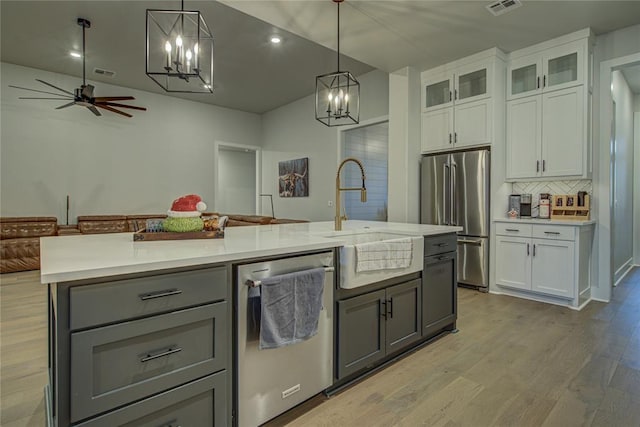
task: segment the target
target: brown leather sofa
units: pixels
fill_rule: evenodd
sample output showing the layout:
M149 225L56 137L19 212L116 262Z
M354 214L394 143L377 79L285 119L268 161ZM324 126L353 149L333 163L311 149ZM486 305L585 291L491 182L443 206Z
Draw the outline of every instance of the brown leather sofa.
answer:
M0 273L4 273L21 271L36 270L40 268L40 237L49 236L55 236L57 233L57 218L53 217L5 217L0 219Z
M147 214L145 215L100 215L78 216L76 225L57 225L56 217L10 217L0 218L0 242L1 246L0 259L0 273L36 270L40 268L40 251L39 238L46 236L66 236L71 235L134 232L145 228L147 219L163 219L167 216L163 214ZM226 226L244 226L278 224L301 222L309 222L304 220L282 219L256 215L235 215L231 214ZM220 215L216 213L204 213L205 216Z

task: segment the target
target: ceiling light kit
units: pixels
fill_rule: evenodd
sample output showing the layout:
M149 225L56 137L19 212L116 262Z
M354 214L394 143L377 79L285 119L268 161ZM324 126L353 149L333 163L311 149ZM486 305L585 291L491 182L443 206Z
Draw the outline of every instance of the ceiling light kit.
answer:
M274 35L275 36L271 36L270 41L273 44L280 44L282 40L281 37Z
M82 56L83 55L78 52L72 51L70 52L70 56L71 56L75 58L81 58Z
M30 99L49 100L72 101L55 108L62 109L75 105L79 105L88 108L94 115L98 116L102 115L96 107L107 110L126 117L132 117L131 114L119 110L113 107L125 108L146 111L146 108L111 102L114 101L135 100L134 96L96 97L93 96L94 86L86 83L85 44L86 29L91 27L90 21L83 18L77 18L77 24L82 27L82 47L83 73L82 84L80 88L76 88L73 93L58 87L52 84L39 79L37 81L54 89L61 93L57 93L10 85L10 87L41 93L56 96L54 97L19 97L19 99Z
M200 12L184 10L184 1L181 1L181 10L162 10L146 9L146 74L167 92L198 93L213 93L213 36Z
M359 123L359 107L360 87L359 83L353 75L348 71L340 71L340 4L345 0L332 0L337 6L337 71L333 73L322 75L316 77L315 105L315 116L317 120L330 127Z

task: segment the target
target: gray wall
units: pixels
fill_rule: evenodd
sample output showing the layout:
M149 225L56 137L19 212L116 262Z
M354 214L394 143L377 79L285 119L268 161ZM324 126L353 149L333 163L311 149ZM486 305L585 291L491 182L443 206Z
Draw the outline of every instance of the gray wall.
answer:
M633 180L634 176L633 163L634 126L633 119L633 95L621 71L613 71L612 76L612 97L616 104L615 121L615 147L613 180L614 178L614 203L612 219L613 243L614 281L618 279L626 270L633 257L633 235L631 231L633 227Z
M219 168L217 172L218 176L217 196L216 200L217 204L215 207L216 211L223 213L246 214L255 214L256 210L256 154L253 150L247 152L220 147L218 162Z
M305 219L314 221L331 220L335 214L335 208L328 206L328 201L335 201L335 175L338 163L338 128L329 128L314 119L315 96L311 95L267 113L263 115L262 164L262 193L273 194L275 217ZM380 71L374 71L358 77L360 83L361 99L360 121L388 115L388 74ZM290 160L304 157L309 157L309 197L283 198L278 196L278 161ZM271 214L268 200L264 197L261 209L262 214Z
M211 207L214 199L213 147L215 139L258 146L261 138L261 116L257 115L101 83L94 83L97 95L133 95L137 99L130 104L149 108L146 112L133 111L134 118L126 118L107 112L101 117L96 117L84 108L75 106L62 110L54 110L61 102L42 100L18 100L19 96L32 96L24 91L6 87L7 84L46 90L35 78L39 78L66 89L74 89L81 81L74 77L3 63L1 67L3 87L1 93L1 216L49 215L64 221L66 194L71 196L70 222L75 222L76 215L101 214L161 213L168 209L172 200L187 193L198 193Z

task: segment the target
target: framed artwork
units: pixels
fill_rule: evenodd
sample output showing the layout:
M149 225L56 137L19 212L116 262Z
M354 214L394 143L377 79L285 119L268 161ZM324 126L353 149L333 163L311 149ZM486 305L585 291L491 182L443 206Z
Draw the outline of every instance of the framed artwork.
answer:
M279 162L279 173L278 184L280 197L308 197L309 193L308 170L308 157L299 159L283 161Z

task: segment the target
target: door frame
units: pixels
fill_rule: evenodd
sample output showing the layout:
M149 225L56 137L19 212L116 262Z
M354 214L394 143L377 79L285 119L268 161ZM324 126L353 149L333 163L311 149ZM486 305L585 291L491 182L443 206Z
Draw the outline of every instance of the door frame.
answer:
M222 146L235 149L239 149L247 151L253 151L255 154L255 166L256 170L255 187L255 214L258 215L261 213L261 202L260 198L261 188L261 164L262 150L260 146L227 142L225 141L216 140L214 143L214 156L213 160L214 174L214 205L217 209L220 203L218 187L219 181L218 175L219 169L219 152Z
M592 277L596 278L596 283L592 283L592 299L609 303L612 293L614 272L611 246L612 242L612 231L613 195L611 191L611 140L611 126L613 114L611 87L612 79L612 72L626 65L640 62L640 52L600 62L599 111L599 134L595 135L594 142L594 194L598 228L594 242L597 256L597 269L595 275L592 267Z

